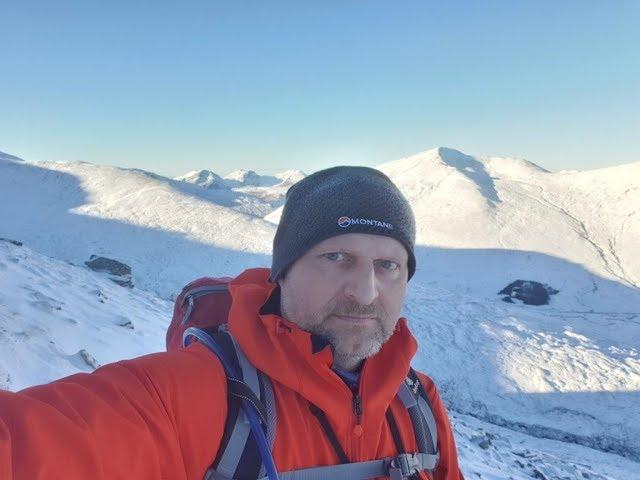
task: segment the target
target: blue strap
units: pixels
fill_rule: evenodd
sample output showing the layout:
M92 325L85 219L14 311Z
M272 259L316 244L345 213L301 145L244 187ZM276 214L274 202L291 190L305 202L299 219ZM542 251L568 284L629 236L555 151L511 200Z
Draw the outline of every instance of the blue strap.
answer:
M251 429L259 449L266 471L268 480L279 480L278 474L265 435L254 407L250 402L243 400L242 403L243 409L250 423ZM193 327L186 329L183 335L183 344L186 346L196 339L209 348L219 359L225 371L227 376L238 380L242 378L224 354L221 348L208 333L200 329Z

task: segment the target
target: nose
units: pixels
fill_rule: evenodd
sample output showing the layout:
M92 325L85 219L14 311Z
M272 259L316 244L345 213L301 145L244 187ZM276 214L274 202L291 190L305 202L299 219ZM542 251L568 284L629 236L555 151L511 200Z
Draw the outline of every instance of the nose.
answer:
M354 269L350 272L344 290L344 295L362 305L369 305L375 301L379 295L375 270L373 265L364 265L359 268Z

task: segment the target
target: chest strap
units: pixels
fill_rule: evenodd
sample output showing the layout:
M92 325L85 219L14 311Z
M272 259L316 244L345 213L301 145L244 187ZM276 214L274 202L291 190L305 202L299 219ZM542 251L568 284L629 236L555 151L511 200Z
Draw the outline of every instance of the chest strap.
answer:
M438 456L421 453L405 453L397 456L378 460L337 465L315 467L287 472L278 473L280 480L324 480L328 479L337 480L367 480L382 477L388 477L392 480L402 480L423 470L434 470L438 462ZM218 475L211 477L217 480L234 480L234 478ZM256 480L269 480L266 476Z

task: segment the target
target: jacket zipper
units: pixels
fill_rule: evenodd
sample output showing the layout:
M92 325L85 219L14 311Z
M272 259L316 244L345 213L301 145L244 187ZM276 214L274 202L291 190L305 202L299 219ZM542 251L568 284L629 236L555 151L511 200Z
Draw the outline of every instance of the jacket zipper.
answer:
M360 449L362 433L362 417L363 413L362 400L359 392L354 392L352 398L352 407L355 417L355 423L351 434L352 442L351 441L352 447L351 461L356 462L360 461L361 452Z
M352 407L355 418L355 422L352 434L352 456L351 461L356 462L362 460L362 447L363 443L362 438L364 434L362 420L364 411L362 398L365 374L367 367L366 361L361 371L357 391L352 393Z
M361 425L362 415L363 414L362 407L362 403L361 398L359 393L354 393L352 399L353 410L356 417L356 425Z

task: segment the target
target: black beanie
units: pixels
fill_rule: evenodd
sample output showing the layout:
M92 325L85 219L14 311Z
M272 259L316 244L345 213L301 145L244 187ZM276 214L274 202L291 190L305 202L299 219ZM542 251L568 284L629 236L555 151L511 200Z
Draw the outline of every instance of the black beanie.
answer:
M408 279L412 277L415 271L414 245L415 241L415 219L409 203L392 181L380 171L366 167L340 166L319 171L299 181L288 190L281 218L274 238L271 277L272 282L277 281L288 267L319 242L338 235L350 233L363 233L387 236L398 240L408 251Z

